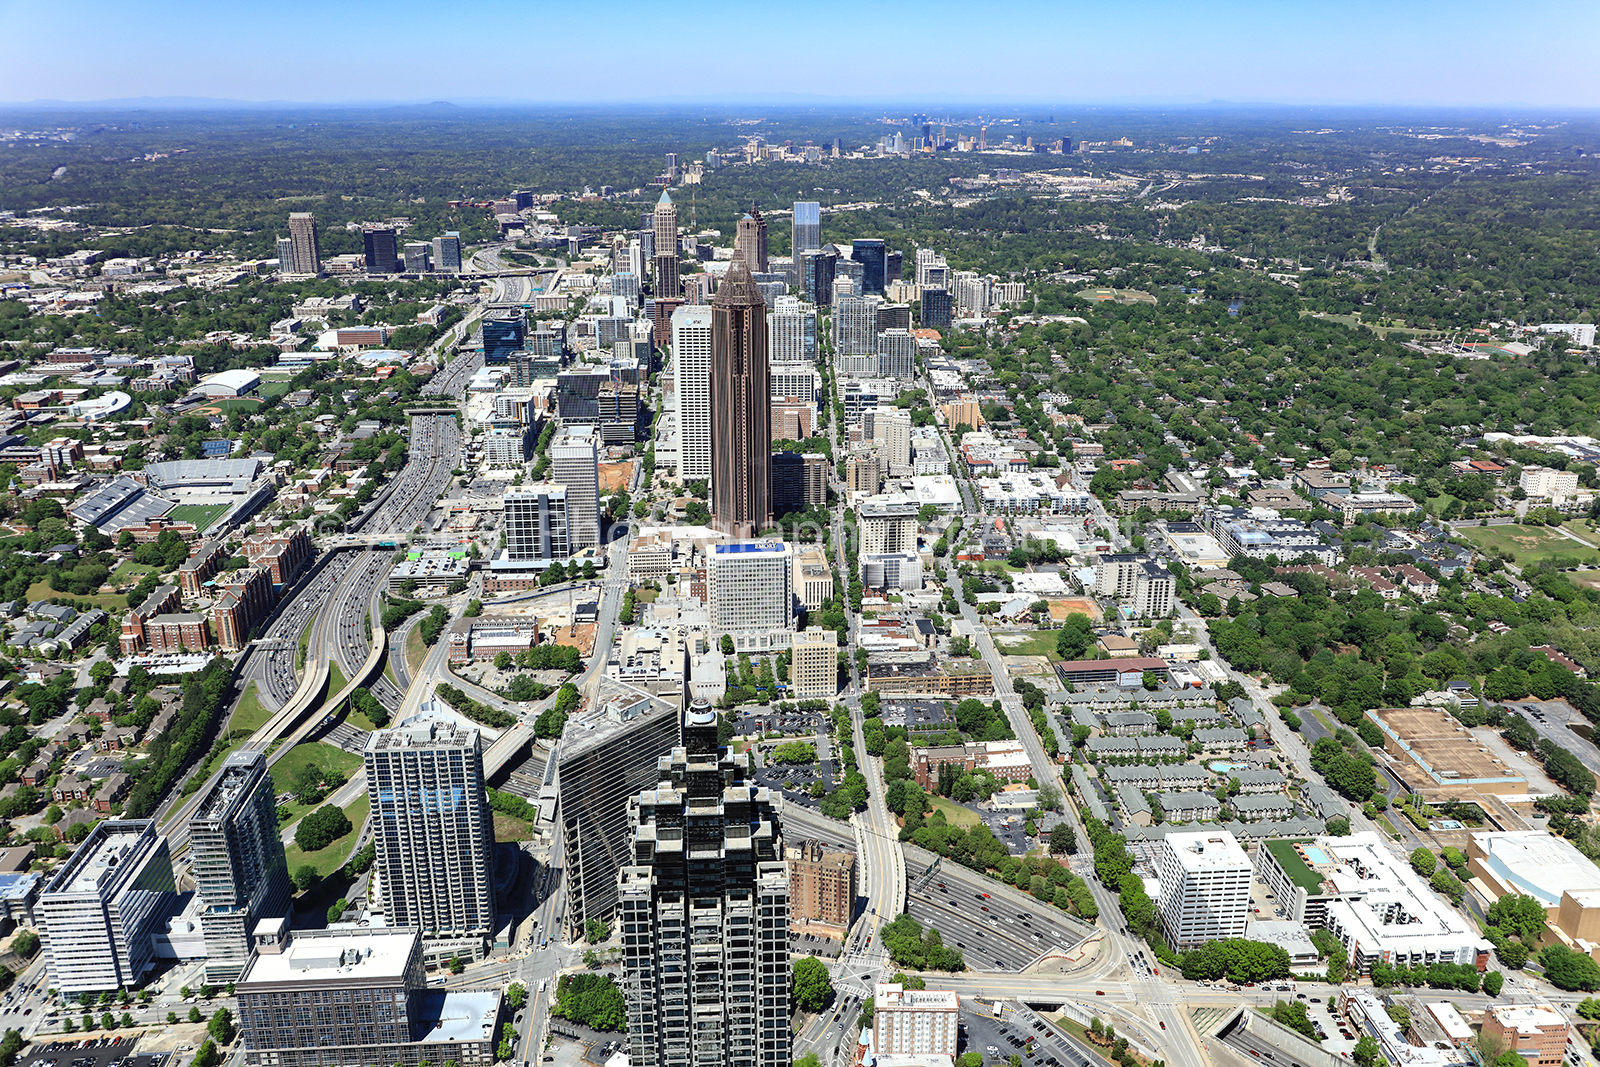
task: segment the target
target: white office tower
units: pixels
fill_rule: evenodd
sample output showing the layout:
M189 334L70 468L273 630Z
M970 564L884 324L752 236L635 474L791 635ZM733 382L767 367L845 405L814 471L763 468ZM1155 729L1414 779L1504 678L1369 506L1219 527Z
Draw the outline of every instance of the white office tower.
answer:
M434 270L440 272L460 272L462 268L462 249L459 231L448 231L443 235L432 239L432 258Z
M276 245L277 256L279 261L279 271L283 273L293 273L294 261L294 247L293 240L287 237L277 238Z
M639 277L629 270L623 270L612 276L612 291L613 297L625 301L630 308L637 306L640 294ZM615 312L615 299L612 307Z
M277 815L275 791L264 752L240 750L224 761L222 772L190 817L191 874L203 905L201 924L206 950L206 981L226 983L238 979L252 955L252 935L259 919L287 914L291 888Z
M504 494L502 528L506 538L506 559L516 562L533 562L566 559L572 554L568 521L568 495L566 486L546 481L507 490Z
M787 648L794 625L793 551L787 543L775 541L738 541L708 546L706 584L710 627L715 635L730 634L738 650L755 652Z
M839 357L862 356L876 357L876 322L878 298L870 296L853 296L840 297L836 295L834 306L834 342L836 353Z
M991 305L990 279L969 271L959 271L954 273L952 281L953 287L952 294L956 317L961 318L972 318L985 316Z
M867 588L881 592L920 591L923 585L923 572L920 555L913 553L885 553L860 556L863 583Z
M680 461L680 477L685 481L698 479L709 480L711 473L711 400L710 383L712 308L708 305L685 305L673 311L671 323L675 385L678 398L678 430Z
M1244 937L1249 906L1252 871L1249 859L1232 834L1221 829L1189 833L1169 833L1157 849L1156 866L1160 884L1158 905L1167 942L1176 951L1187 951L1213 940Z
M767 319L769 338L769 361L775 363L815 360L817 356L816 315L814 306L791 296L777 296Z
M600 441L592 426L565 426L550 444L551 480L567 488L568 525L571 551L575 553L600 544L600 521L598 467Z
M873 421L874 440L880 442L879 454L893 476L897 467L909 468L911 464L912 434L912 419L909 411L897 409L877 410Z
M791 1060L789 914L789 875L779 846L780 829L768 790L747 780L748 757L718 746L716 712L704 701L696 701L687 711L680 745L658 763L658 784L631 798L632 860L618 875L619 914L623 947L623 988L627 1013L627 1056L632 1067L789 1067Z
M492 870L494 844L493 827L485 793L480 734L447 721L419 716L394 729L373 731L364 752L376 862L375 887L388 927L416 927L429 939L461 938L480 943L494 934L495 918Z
M915 276L916 284L921 288L948 288L950 273L945 258L933 249L919 248L916 253Z
M897 494L884 494L870 497L861 502L858 511L861 539L860 556L887 553L918 553L917 535L919 503L915 498Z
M34 910L46 956L50 985L65 995L137 988L155 962L155 939L175 905L175 881L166 838L157 836L152 820L109 820L99 823L43 889Z
M917 340L907 329L893 328L879 334L877 338L877 375L899 379L912 379L916 372Z
M820 204L816 202L795 202L793 206L791 245L791 284L797 287L803 283L800 275L803 268L805 252L821 249Z

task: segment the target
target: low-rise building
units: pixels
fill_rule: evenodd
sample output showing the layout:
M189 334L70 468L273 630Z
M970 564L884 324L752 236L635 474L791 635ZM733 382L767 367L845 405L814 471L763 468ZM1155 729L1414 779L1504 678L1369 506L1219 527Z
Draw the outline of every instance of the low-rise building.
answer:
M1523 1057L1529 1067L1558 1067L1563 1062L1569 1037L1569 1024L1563 1016L1548 1005L1517 1004L1513 1005L1491 1005L1484 1011L1483 1034L1490 1038L1499 1038L1504 1041L1506 1049Z
M818 840L803 840L784 848L790 882L790 930L797 935L818 934L837 940L843 938L853 920L858 886L857 855L853 852L831 849Z

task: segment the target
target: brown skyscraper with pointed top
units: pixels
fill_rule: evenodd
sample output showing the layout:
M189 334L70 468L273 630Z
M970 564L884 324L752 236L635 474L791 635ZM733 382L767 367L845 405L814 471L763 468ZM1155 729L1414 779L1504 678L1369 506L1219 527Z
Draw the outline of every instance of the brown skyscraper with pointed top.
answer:
M770 417L770 376L765 304L741 252L737 250L727 273L713 300L711 367L711 485L713 521L717 528L736 538L750 538L771 525L773 517Z
M740 219L737 225L735 246L736 250L743 253L746 264L752 272L766 272L768 268L768 243L766 222L757 208L753 205L751 211Z
M667 191L663 191L653 214L654 232L654 295L659 298L678 298L681 292L680 279L679 239L676 208Z

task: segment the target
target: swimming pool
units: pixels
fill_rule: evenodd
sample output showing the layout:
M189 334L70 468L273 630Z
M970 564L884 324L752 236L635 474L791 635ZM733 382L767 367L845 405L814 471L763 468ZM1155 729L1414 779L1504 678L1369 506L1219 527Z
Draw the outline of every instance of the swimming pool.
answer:
M1311 866L1320 866L1330 864L1331 858L1322 848L1312 845L1302 845L1301 850L1307 861Z
M1214 761L1209 766L1212 771L1218 773L1227 773L1234 770L1248 769L1248 764L1236 764L1225 761Z

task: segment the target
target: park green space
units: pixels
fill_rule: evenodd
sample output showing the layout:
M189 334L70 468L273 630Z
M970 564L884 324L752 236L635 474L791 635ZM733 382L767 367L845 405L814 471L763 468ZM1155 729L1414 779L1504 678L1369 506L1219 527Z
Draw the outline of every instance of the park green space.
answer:
M31 584L25 598L30 603L41 600L47 601L52 597L62 597L74 602L87 602L107 611L121 611L127 608L127 593L99 593L87 595L78 595L62 592L51 588L47 578Z
M269 721L272 715L261 702L256 681L252 680L248 685L237 706L229 723L229 731L242 731L252 734Z
M935 796L928 797L933 806L933 811L944 812L947 823L965 829L969 829L979 824L981 820L977 813L946 798Z
M1290 881L1310 894L1314 894L1320 891L1323 879L1319 874L1305 863L1293 847L1297 843L1304 844L1309 842L1280 839L1263 842L1265 846L1282 868Z
M307 766L315 766L324 774L335 773L348 780L362 764L362 757L325 742L302 742L290 750L271 767L275 792L279 795L293 791L301 769ZM287 822L293 822L326 801L321 801L313 805L305 805L293 799L280 806L291 813Z
M1516 524L1497 526L1477 526L1460 528L1456 533L1480 549L1492 552L1506 551L1514 555L1514 562L1521 566L1557 558L1570 559L1589 564L1600 563L1600 551L1586 547L1549 528Z
M292 874L302 865L309 864L315 868L321 876L325 877L342 866L365 822L369 807L369 798L364 793L342 809L352 825L352 831L318 851L306 853L291 841L285 848L288 871Z

